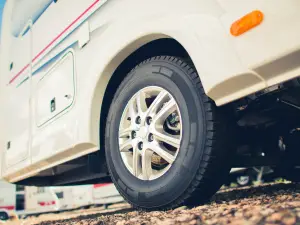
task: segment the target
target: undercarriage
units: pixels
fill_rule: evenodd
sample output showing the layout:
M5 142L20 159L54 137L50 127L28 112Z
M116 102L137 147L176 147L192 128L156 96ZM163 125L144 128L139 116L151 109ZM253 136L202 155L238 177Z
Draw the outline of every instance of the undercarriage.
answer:
M283 84L274 86L233 103L230 107L232 107L235 113L236 123L235 133L232 138L236 143L237 146L235 159L233 161L233 167L272 166L284 176L291 173L296 167L300 165L300 153L298 149L300 142L300 102L299 98L300 94L300 83L299 79L295 79Z

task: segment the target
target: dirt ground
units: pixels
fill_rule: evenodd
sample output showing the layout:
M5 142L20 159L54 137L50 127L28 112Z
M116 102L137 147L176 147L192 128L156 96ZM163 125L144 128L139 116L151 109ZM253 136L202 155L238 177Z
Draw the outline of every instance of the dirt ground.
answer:
M75 225L83 225L88 224L95 225L118 224L116 225L139 224L147 225L150 224L168 225L177 224L187 224L192 225L203 224L207 225L216 224L246 225L259 224L265 224L269 225L280 224L289 225L296 224L300 224L300 185L288 183L282 183L278 184L271 184L254 187L239 188L223 190L217 193L209 204L204 205L189 209L184 206L173 210L168 211L140 212L130 208L129 204L118 204L111 206L107 211L102 207L92 208L85 210L77 210L56 214L47 214L36 217L32 217L25 220L7 223L7 225L23 224L60 225L70 224Z

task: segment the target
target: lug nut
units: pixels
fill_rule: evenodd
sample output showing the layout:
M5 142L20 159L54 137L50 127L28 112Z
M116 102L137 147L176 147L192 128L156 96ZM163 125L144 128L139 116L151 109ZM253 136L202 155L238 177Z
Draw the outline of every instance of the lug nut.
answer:
M143 142L139 142L138 145L139 150L142 150L143 148Z
M149 126L152 122L152 118L151 117L147 117L147 123Z
M151 142L154 140L153 134L150 133L148 137L148 141Z
M133 130L131 134L132 138L132 139L136 138L136 132L134 131Z
M139 124L141 123L141 118L138 116L136 119L136 123Z

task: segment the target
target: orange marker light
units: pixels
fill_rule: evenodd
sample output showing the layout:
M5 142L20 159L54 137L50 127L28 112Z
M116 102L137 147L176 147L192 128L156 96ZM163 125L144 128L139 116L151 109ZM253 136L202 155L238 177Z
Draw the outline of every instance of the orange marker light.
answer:
M261 11L255 10L248 14L243 17L232 24L230 31L233 36L238 36L242 34L259 25L263 20L264 15L263 14Z

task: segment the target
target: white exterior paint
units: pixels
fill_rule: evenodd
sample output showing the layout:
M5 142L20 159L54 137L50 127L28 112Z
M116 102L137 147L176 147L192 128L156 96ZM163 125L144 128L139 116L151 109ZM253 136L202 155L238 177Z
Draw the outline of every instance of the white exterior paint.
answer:
M10 19L16 3L32 0L11 0L5 5L1 41L2 45L0 81L1 163L1 175L8 181L15 182L34 175L43 170L99 149L99 125L101 104L108 82L114 71L127 56L146 43L159 38L172 38L178 41L188 52L195 65L207 94L219 105L227 103L275 84L297 77L300 73L300 63L296 60L300 45L300 33L297 28L300 24L300 16L298 12L300 5L299 0L185 0L154 0L150 1L140 0L60 0L56 3L52 2L48 8L39 16L34 17L17 37L13 34L19 29L12 27ZM261 25L238 37L231 36L229 30L232 23L254 9L262 10L265 18ZM50 113L50 103L55 98L56 112ZM38 6L32 13L41 12ZM47 64L36 72L45 62ZM12 61L14 67L10 70ZM22 83L27 76L27 81Z
M92 185L85 185L83 186L78 186L56 187L48 187L44 188L30 187L25 187L25 203L26 203L24 212L19 213L25 214L29 214L33 213L54 211L59 210L72 209L80 207L94 204L93 200L92 191Z
M124 201L123 197L120 195L114 184L110 183L106 183L108 184L97 185L97 184L93 186L92 192L93 202L95 204L108 204L120 202Z
M15 210L16 208L16 185L11 184L3 180L0 180L0 210L4 209L9 210Z
M25 204L24 211L28 213L37 211L39 212L40 211L44 212L53 211L61 209L62 205L60 199L56 196L55 192L52 187L41 188L35 187L25 187Z
M16 211L16 200L16 195L21 193L16 191L16 186L0 179L0 210L8 210L17 212L18 215L23 215L36 214L46 212L73 209L86 206L101 204L111 204L124 201L124 200L120 195L113 183L77 186L55 187L26 187L22 194L24 194L24 210Z

